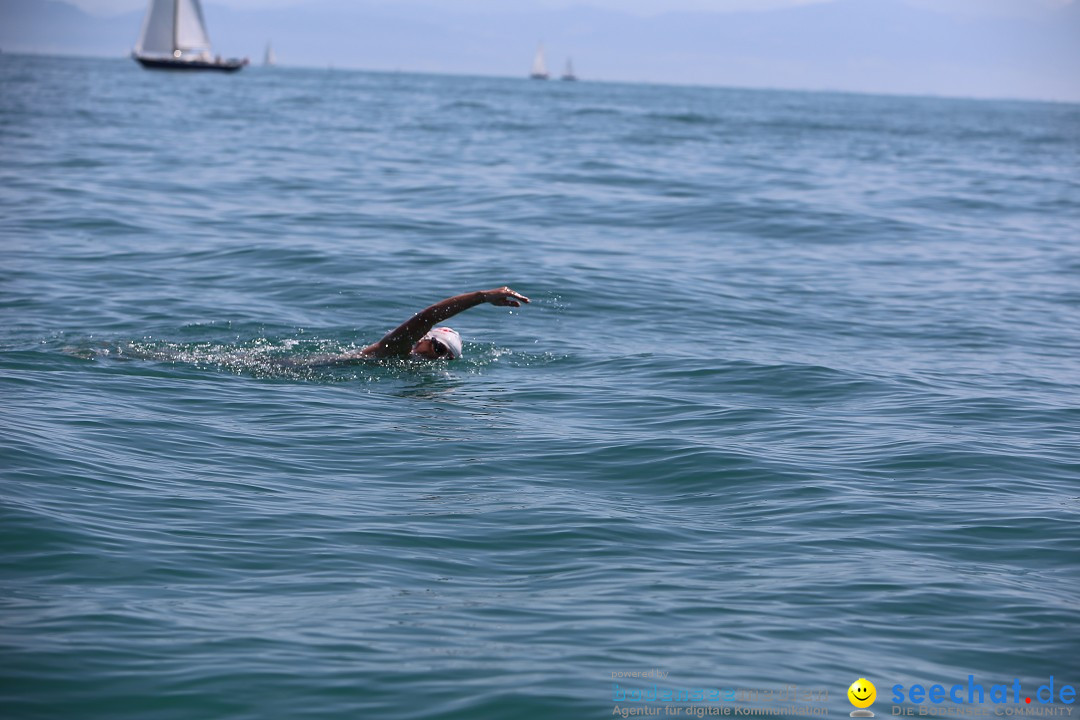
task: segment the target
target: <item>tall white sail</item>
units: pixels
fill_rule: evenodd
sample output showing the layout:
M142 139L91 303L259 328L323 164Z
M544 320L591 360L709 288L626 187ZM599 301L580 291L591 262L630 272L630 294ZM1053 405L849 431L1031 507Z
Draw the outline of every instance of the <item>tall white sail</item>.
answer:
M210 51L210 43L207 33L199 0L176 0L177 4L176 15L175 42L175 48L182 51L202 50Z
M173 44L174 38L175 0L152 0L146 14L140 36L135 49L137 54L156 55L172 55L174 48Z
M543 45L540 44L535 55L531 72L531 77L536 78L548 78L548 72L546 68Z
M193 51L205 51L209 53L211 47L207 33L199 0L151 0L144 22L140 37L135 49L138 54L145 55L178 56L177 51L184 55Z

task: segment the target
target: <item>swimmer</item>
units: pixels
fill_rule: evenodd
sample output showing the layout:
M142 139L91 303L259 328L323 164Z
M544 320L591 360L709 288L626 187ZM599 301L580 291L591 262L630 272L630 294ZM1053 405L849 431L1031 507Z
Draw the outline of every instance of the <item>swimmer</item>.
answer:
M487 303L498 306L518 307L523 303L529 303L530 299L505 286L500 288L461 294L443 300L420 311L378 341L358 351L330 358L321 358L315 365L339 365L367 359L402 358L419 358L433 360L456 359L462 356L462 343L459 333L448 327L434 327L438 324L470 308Z

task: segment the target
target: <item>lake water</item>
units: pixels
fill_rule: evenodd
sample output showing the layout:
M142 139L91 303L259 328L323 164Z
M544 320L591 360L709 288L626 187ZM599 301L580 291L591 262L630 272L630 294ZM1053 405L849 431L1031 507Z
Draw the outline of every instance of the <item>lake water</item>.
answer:
M818 706L846 718L848 685L862 676L878 685L877 716L890 716L893 685L1020 682L1028 694L1054 676L1057 688L1080 681L1080 105L253 68L234 75L148 73L129 60L62 59L0 55L0 381L3 716L13 718L469 718L610 718L616 706L663 711L664 702L619 703L619 690L663 687L827 690ZM522 309L477 307L451 321L465 339L465 359L295 370L280 364L367 345L421 308L451 294L507 284L534 299ZM772 708L764 699L681 705L683 716L720 707Z

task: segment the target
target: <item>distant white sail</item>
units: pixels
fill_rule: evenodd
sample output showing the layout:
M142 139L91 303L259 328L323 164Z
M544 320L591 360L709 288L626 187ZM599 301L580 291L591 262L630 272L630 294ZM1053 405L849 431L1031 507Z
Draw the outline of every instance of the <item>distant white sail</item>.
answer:
M136 49L137 54L146 55L177 56L195 51L210 53L211 45L207 34L199 0L151 0Z
M530 76L535 79L547 79L549 76L548 72L546 68L543 45L541 43L538 47L533 63L532 70Z
M276 57L270 43L267 43L266 49L264 57L264 66L274 66L276 63Z

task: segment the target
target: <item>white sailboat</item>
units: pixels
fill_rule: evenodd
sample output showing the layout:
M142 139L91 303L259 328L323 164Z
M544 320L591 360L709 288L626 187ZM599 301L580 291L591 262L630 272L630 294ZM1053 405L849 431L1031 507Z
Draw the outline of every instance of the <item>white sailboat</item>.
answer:
M549 74L546 67L542 42L538 47L533 63L530 78L538 80L545 80L549 79Z
M578 79L574 73L572 61L569 57L566 63L565 71L561 77L561 80L566 81L575 81Z
M146 68L169 69L236 71L248 63L247 59L233 59L225 60L213 56L199 0L151 0L143 24L139 39L133 52L133 58Z
M271 45L268 41L266 48L264 59L264 66L270 67L276 65L276 57Z

